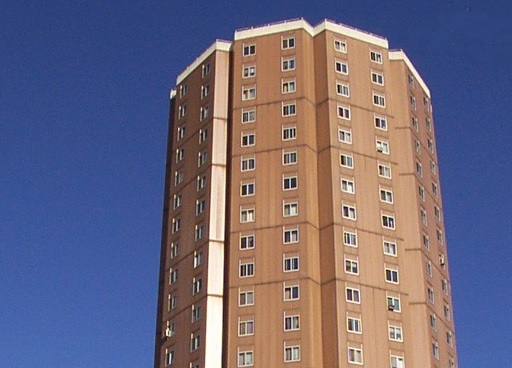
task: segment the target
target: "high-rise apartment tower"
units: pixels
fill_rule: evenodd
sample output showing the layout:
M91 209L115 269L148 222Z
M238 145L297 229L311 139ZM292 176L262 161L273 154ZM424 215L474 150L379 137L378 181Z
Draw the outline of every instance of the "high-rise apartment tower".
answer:
M300 19L235 31L234 41L217 41L178 76L175 90L171 92L170 126L167 160L155 357L155 367L204 368L277 367L328 368L364 366L375 368L452 368L457 366L443 213L429 89L403 51L389 49L385 38L326 20L314 27Z

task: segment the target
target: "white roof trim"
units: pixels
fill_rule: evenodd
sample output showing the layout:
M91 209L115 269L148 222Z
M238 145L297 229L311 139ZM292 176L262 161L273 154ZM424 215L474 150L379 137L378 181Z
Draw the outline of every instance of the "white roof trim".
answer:
M309 33L311 36L315 36L325 30L327 30L366 42L384 48L388 49L388 42L386 38L342 24L338 24L329 20L325 20L314 27L314 28L305 20L301 18L252 27L238 30L235 31L234 39L235 41L266 35L299 29L302 29Z
M277 33L299 29L303 29L309 33L312 37L314 35L313 31L313 27L306 21L301 18L300 19L296 19L273 23L252 27L236 30L234 36L235 41L244 39Z
M415 78L426 94L430 99L431 95L430 97L430 91L426 84L413 65L403 50L391 50L389 53L389 60L399 60L404 61L406 65Z
M229 52L231 49L232 41L217 40L205 51L191 64L180 74L178 75L177 79L176 84L180 84L187 76L207 59L213 52L218 51L224 51Z

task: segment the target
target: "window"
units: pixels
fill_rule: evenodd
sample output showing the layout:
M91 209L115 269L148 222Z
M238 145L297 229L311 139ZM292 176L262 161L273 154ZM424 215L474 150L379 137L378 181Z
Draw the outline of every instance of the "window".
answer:
M179 105L178 112L178 117L179 119L185 117L187 113L187 106L188 105L184 104L180 106Z
M177 282L178 280L178 269L174 268L170 268L169 273L169 284L173 284Z
M243 101L255 99L256 97L256 88L255 86L251 86L249 87L243 87L242 90L242 99Z
M175 186L176 186L184 181L184 171L182 170L180 170L175 172Z
M377 139L376 142L376 150L381 153L385 154L389 154L389 143L386 141L379 139Z
M429 301L431 304L435 304L435 294L434 290L430 285L427 289L427 294Z
M385 278L386 282L397 284L399 283L399 274L397 269L395 269L385 268Z
M170 249L170 253L171 259L176 258L179 254L179 244L175 243L172 243Z
M173 234L178 232L181 228L181 218L177 217L179 218L173 218L172 221L172 232Z
M372 71L371 73L371 77L372 83L380 85L384 85L384 77L382 73L380 73Z
M176 195L176 193L173 198L173 209L177 209L177 208L181 207L182 203L182 195L180 194Z
M177 308L177 295L168 295L168 310L173 310Z
M239 321L239 336L246 336L253 335L254 333L254 321L252 320L245 320L243 321Z
M205 151L199 152L198 155L198 167L202 166L203 165L207 162L208 158L208 153L205 149Z
M434 145L432 139L428 138L427 141L427 146L430 152L433 153L434 151Z
M300 346L285 346L284 353L284 361L287 362L295 362L300 361Z
M179 126L177 130L177 141L181 140L185 135L185 133L186 129L184 125L180 126Z
M208 84L201 86L201 99L202 99L208 96L210 92L210 85Z
M295 79L291 80L288 80L282 81L282 93L284 94L288 93L292 93L296 91L296 83Z
M286 217L297 216L298 214L298 202L293 202L289 203L284 203L283 206L283 216Z
M176 150L176 163L178 163L184 159L184 155L185 151L184 148L181 148Z
M335 39L334 41L334 45L335 51L342 52L342 53L346 53L347 51L347 46L346 41L342 40Z
M285 117L292 116L296 115L296 104L294 103L283 103L282 108L282 116Z
M362 347L358 348L352 347L348 347L348 362L350 363L363 365L363 354Z
M414 110L416 110L417 106L416 99L414 96L410 95L409 97L411 108Z
M347 316L347 331L353 333L361 334L362 332L362 323L360 318L350 317L352 316Z
M343 168L344 167L352 169L354 167L353 156L350 154L340 154L340 164Z
M255 192L255 183L253 182L249 182L247 183L242 183L241 186L240 190L240 194L242 197L249 196L253 196Z
M281 46L282 50L287 49L295 48L295 37L291 36L293 37L290 37L282 38L282 42Z
M449 305L446 305L445 303L444 308L444 315L447 320L450 320L451 318L451 314Z
M338 95L345 97L350 97L349 85L345 83L337 82L336 85L336 91Z
M298 300L300 298L299 285L295 285L291 286L284 286L284 296L283 294L284 301Z
M383 164L378 164L378 173L380 177L391 179L392 175L391 174L391 167L387 165Z
M386 106L385 100L385 96L380 94L374 93L373 94L373 104L377 106L384 107Z
M421 220L423 224L423 225L427 226L427 214L425 210L424 209L420 209L420 214Z
M442 279L441 282L442 291L447 295L449 294L449 289L448 280L446 279Z
M343 75L348 75L348 66L347 62L336 60L335 63L335 71L338 73L345 74Z
M295 331L300 330L300 316L298 315L285 316L287 315L284 316L284 331Z
M240 211L240 223L245 223L254 222L255 220L255 212L254 208L241 208Z
M438 343L434 341L432 343L432 355L435 357L433 358L439 359L439 350Z
M165 366L168 366L173 364L174 360L174 350L168 349L166 349L165 352Z
M413 76L409 74L408 74L407 78L409 87L412 88L414 88L415 84L415 81Z
M246 56L255 55L256 51L256 45L254 44L250 44L252 45L243 45L243 56Z
M385 203L389 203L392 204L393 202L393 194L391 190L389 190L381 188L380 191L380 200Z
M431 132L432 128L432 122L430 118L426 117L425 119L425 123L428 131Z
M338 130L338 138L339 142L350 144L352 143L352 135L351 130L339 129Z
M342 214L343 218L344 218L356 221L356 210L355 206L347 205L348 204L343 204L342 207Z
M253 157L245 157L247 158L242 157L241 162L241 171L251 171L255 169L255 158Z
M200 108L200 121L202 121L209 117L209 106L205 106Z
M431 171L433 175L436 175L437 173L437 166L435 162L433 161L431 161L430 164Z
M449 368L455 368L455 362L453 358L450 358L449 361Z
M197 294L201 291L202 287L202 280L199 276L198 278L194 277L193 280L192 291L192 295L196 295Z
M438 194L438 187L436 183L432 182L432 191L435 197L436 196L437 198Z
M180 97L185 97L183 96L187 95L188 91L188 85L180 85L179 90Z
M449 332L446 332L446 341L448 345L448 346L453 347L453 335L451 331L447 331Z
M194 254L193 267L196 268L203 264L204 254L202 250L198 250L200 251L194 251Z
M205 129L200 129L199 132L199 144L200 144L207 140L208 135L208 131L205 127Z
M283 165L292 165L297 163L297 152L295 151L291 151L289 152L283 152Z
M252 261L240 261L239 268L239 277L242 278L250 277L254 276L254 262Z
M427 275L431 278L433 277L433 273L432 262L429 260L428 259L425 263L425 270Z
M287 71L296 69L295 68L295 58L293 57L291 58L283 58L282 61L282 71Z
M240 351L238 354L238 367L246 367L253 366L253 351Z
M346 258L345 259L345 272L349 274L358 275L359 273L358 264L358 260L356 259L357 260Z
M243 124L248 123L252 123L256 121L256 111L254 110L249 110L245 111L245 109L242 113L242 122Z
M176 323L173 321L167 321L166 325L165 334L166 337L171 337L175 335L176 331Z
M395 356L392 355L390 358L390 367L393 368L405 368L404 358L403 357Z
M441 230L440 229L436 229L436 236L438 243L443 244L443 234Z
M344 245L350 246L353 247L357 247L357 234L354 232L344 231L343 235Z
M287 176L283 177L283 190L292 190L297 189L298 185L298 180L297 176Z
M384 253L386 255L393 256L397 256L397 246L396 242L394 242L385 240L383 241Z
M252 65L250 66L244 66L243 69L243 78L248 78L255 77L256 73L256 66Z
M346 120L350 120L351 118L350 112L350 108L346 106L337 105L337 116L342 119Z
M249 235L241 235L240 238L240 250L253 249L255 246L255 235L253 234Z
M297 229L285 229L283 232L283 243L286 244L297 243L299 240L299 230Z
M435 206L434 207L434 213L435 217L438 222L441 221L441 213L439 207Z
M427 234L423 234L422 238L423 244L427 251L428 250L430 249L430 245L429 236Z
M254 303L254 291L250 290L252 291L240 291L239 294L239 306L246 306L253 305Z
M418 120L417 118L413 116L411 119L412 125L415 131L418 132L419 130Z
M195 240L196 242L200 240L204 237L204 225L196 225L195 228Z
M376 128L379 129L387 131L387 118L383 116L377 116L377 114L374 118L374 123Z
M200 335L196 334L191 334L190 351L192 352L197 350L200 346Z
M346 287L346 301L352 303L360 304L360 290L356 288L350 287Z
M283 260L283 272L291 272L298 271L299 269L299 257L297 256L291 256L289 257L285 256Z
M419 140L418 139L414 139L415 150L420 156L421 154L421 145Z
M388 310L396 312L400 312L400 301L399 297L387 296L387 306Z
M420 178L423 177L423 171L422 164L420 162L416 161L416 172L417 174Z
M202 65L202 78L207 77L205 76L209 75L210 71L211 67L210 69L210 64L208 63Z
M287 140L291 140L296 139L296 127L294 126L288 126L284 127L283 125L282 132L282 140L286 141Z
M382 54L380 52L376 51L370 51L370 60L373 62L380 64L382 64Z
M353 194L355 193L355 184L353 179L343 178L341 180L341 190L346 193Z
M394 215L388 214L382 214L382 227L395 230L395 220Z
M437 319L436 315L432 313L431 315L430 313L429 320L431 328L435 331L437 331Z
M389 339L389 340L394 341L399 341L399 342L403 341L402 327L399 326L389 325L388 329L389 335L388 333Z
M255 133L242 133L241 142L241 146L244 147L251 146L255 145Z
M425 191L423 186L419 185L418 188L418 194L421 200L424 201L425 201Z

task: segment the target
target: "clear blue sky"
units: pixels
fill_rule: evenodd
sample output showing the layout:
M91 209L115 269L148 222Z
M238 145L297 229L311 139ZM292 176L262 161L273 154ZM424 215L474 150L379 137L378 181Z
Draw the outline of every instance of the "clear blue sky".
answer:
M388 37L391 47L404 49L432 91L453 291L457 342L461 368L512 367L512 216L512 126L511 122L512 82L512 1L344 1L262 0L258 1L128 0L123 2L67 0L1 0L0 5L0 367L88 367L151 367L153 355L169 91L177 75L217 38L232 39L234 29L302 16L314 25L325 17Z

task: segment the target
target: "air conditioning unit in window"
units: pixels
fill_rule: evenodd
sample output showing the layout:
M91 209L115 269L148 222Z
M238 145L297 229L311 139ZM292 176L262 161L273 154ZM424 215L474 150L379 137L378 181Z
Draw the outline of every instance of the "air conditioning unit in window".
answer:
M394 304L388 304L388 310L393 311L394 311L395 307L394 308Z
M383 148L379 146L378 148L377 146L377 151L382 153L383 152Z
M172 332L170 328L167 328L165 331L165 335L166 337L170 337L172 336Z
M440 265L444 266L445 264L445 259L444 255L440 255L439 260Z

